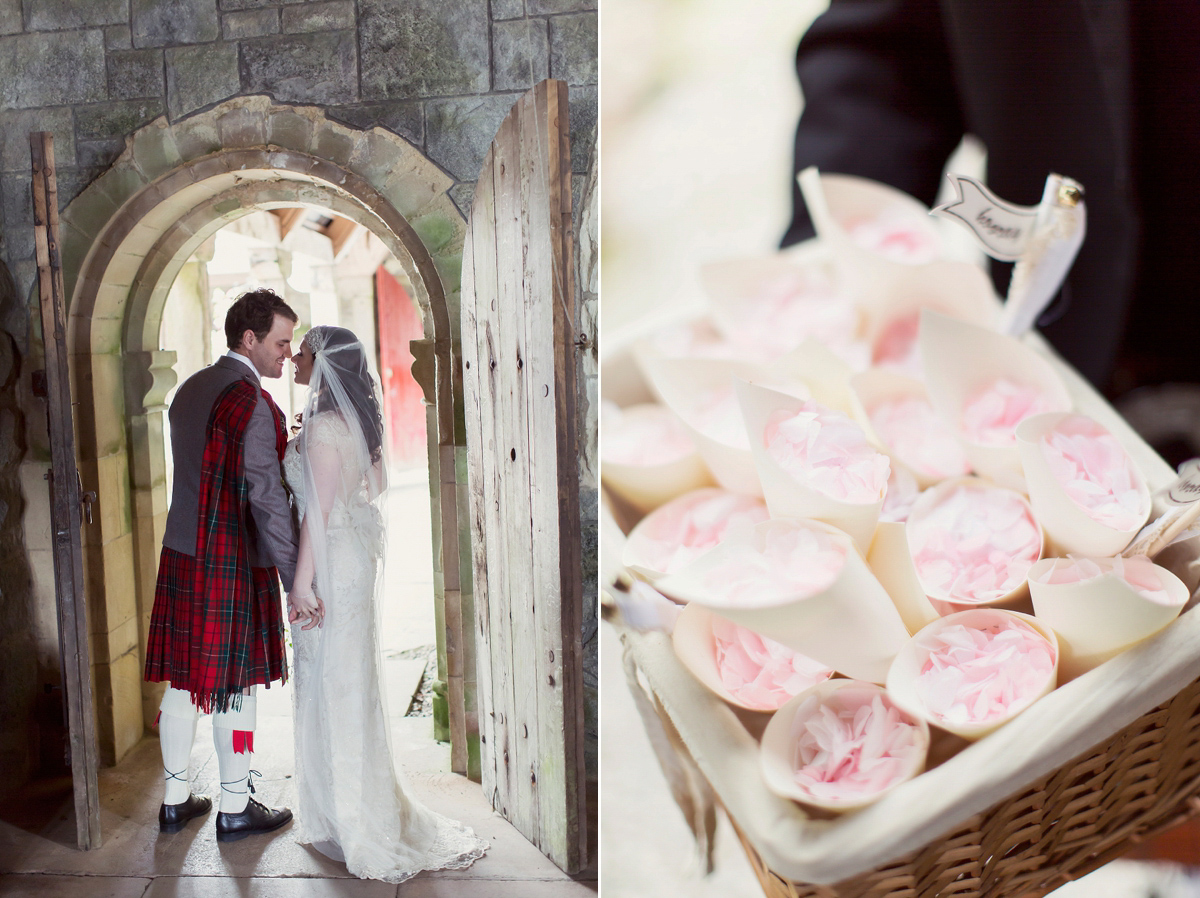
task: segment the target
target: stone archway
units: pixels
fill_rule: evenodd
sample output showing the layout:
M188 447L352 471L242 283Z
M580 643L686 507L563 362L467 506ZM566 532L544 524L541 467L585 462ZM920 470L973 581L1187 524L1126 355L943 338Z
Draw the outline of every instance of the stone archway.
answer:
M140 678L167 501L162 433L165 394L174 383L173 354L159 350L159 327L168 291L179 269L201 243L231 220L258 210L300 205L328 208L369 228L384 242L410 276L427 336L415 349L417 374L426 395L440 673L453 735L452 767L467 773L469 750L466 721L474 672L471 627L461 627L463 600L470 604L468 533L458 511L466 505L465 453L458 351L459 283L465 222L446 192L453 181L404 140L384 130L358 131L327 120L319 108L278 105L266 97L239 97L177 124L159 118L129 137L123 155L62 212L62 259L69 306L68 333L80 468L86 489L98 491L97 523L84 529L84 546L100 753L104 763L113 763L138 741L157 708L159 689Z

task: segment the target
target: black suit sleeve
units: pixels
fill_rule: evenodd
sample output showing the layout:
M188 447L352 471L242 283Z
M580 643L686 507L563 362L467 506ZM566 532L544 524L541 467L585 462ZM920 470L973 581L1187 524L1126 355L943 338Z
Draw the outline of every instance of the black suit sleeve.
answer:
M815 164L824 172L858 175L890 184L931 205L936 196L945 162L963 136L964 126L938 0L833 0L828 10L816 19L798 46L796 67L805 102L795 139L794 173ZM785 247L813 235L813 228L798 187L793 179L793 220L781 243Z

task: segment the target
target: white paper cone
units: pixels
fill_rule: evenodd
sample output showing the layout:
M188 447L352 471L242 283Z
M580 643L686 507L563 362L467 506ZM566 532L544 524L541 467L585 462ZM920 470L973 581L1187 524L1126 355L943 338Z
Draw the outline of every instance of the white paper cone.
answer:
M920 550L913 536L913 528L920 525L931 508L941 502L946 494L963 486L973 489L983 490L1002 489L1023 503L1032 517L1032 508L1023 495L976 477L969 476L945 481L921 494L905 523L907 540L911 554ZM933 584L920 581L920 574L916 573L923 590L939 614L978 608L982 606L1011 609L1026 604L1029 595L1027 578L1006 593L990 600L973 601L964 596L951 594ZM1044 536L1039 527L1039 560L1044 550Z
M947 316L989 329L994 329L1001 308L990 279L980 267L969 263L952 261L937 261L927 264L899 269L886 281L877 284L862 297L860 303L864 312L864 334L872 350L874 360L877 343L893 324L919 314L920 310L927 308Z
M711 484L712 480L698 452L693 448L684 455L665 463L635 464L606 458L603 445L600 454L602 482L608 489L644 513L652 510L678 496ZM667 414L664 407L654 403L645 403L621 409L620 414L629 421L651 422Z
M814 696L823 701L831 699L844 690L878 694L886 705L894 704L883 690L874 685L845 679L834 679L818 685L798 695L777 711L764 730L760 752L761 768L766 786L777 794L808 805L830 811L843 812L867 806L876 801L896 786L922 772L926 762L930 738L928 726L922 719L910 714L903 714L904 722L914 726L914 751L905 770L888 789L854 800L834 801L816 798L801 787L795 778L795 741L794 730L797 713L803 711Z
M656 589L675 600L699 603L719 614L857 679L882 683L893 657L909 636L896 607L847 536L836 528L813 521L785 519L763 522L751 530L733 535L681 571L656 581ZM722 584L713 582L708 573L736 557L739 552L761 553L770 531L811 528L830 534L834 541L845 548L845 560L834 582L827 589L814 595L760 605L730 604L722 592Z
M1037 391L1045 397L1051 411L1066 412L1073 408L1067 389L1049 361L1034 350L1015 339L925 309L921 314L919 344L928 392L935 409L962 434L962 409L980 391L1000 378ZM1024 491L1024 480L1016 444L1000 446L982 445L961 434L974 470L1003 486Z
M868 563L876 577L892 599L909 633L915 633L939 617L924 591L914 569L903 522L879 521L867 559Z
M798 387L801 383L815 401L829 408L853 416L854 404L851 380L854 373L849 364L821 343L811 339L806 341L794 350L763 366L760 373L745 379L749 382L797 396L805 395Z
M883 489L876 501L868 504L858 504L841 501L798 481L772 458L764 443L763 437L770 419L777 411L800 412L804 400L749 383L739 382L736 389L751 440L751 448L765 499L772 517L806 518L828 523L850 534L861 552L865 552L870 544L884 499Z
M690 604L683 607L676 621L672 636L673 645L680 660L698 680L723 700L731 704L748 710L772 714L774 709L764 709L747 704L732 694L724 684L717 665L716 652L716 640L713 628L714 620L718 617L701 605Z
M1095 519L1069 496L1053 474L1041 444L1043 438L1072 415L1061 413L1053 413L1026 418L1017 428L1018 447L1030 499L1036 517L1046 534L1052 554L1072 554L1087 557L1102 557L1115 555L1125 548L1149 518L1151 507L1150 494L1144 477L1130 458L1136 474L1141 504L1146 511L1130 529L1116 529Z
M798 181L817 233L821 240L829 245L831 255L844 282L854 295L860 295L915 263L899 261L862 246L851 237L849 231L857 222L869 221L884 216L902 218L906 227L919 234L930 245L935 256L940 258L943 252L940 234L926 207L908 194L872 180L846 175L819 173L814 166L800 173ZM932 261L926 257L916 264Z
M1187 586L1168 570L1154 564L1154 570L1171 600L1166 604L1150 601L1112 571L1114 558L1088 558L1105 572L1093 579L1075 583L1051 584L1039 581L1057 564L1069 563L1064 559L1047 559L1040 560L1031 570L1029 584L1036 616L1058 634L1062 658L1060 664L1063 680L1073 679L1161 630L1177 618L1189 597Z
M644 518L632 529L624 543L621 556L623 566L651 584L667 573L658 559L653 544L661 533L672 529L668 520L675 520L703 503L727 497L734 503L738 511L748 511L754 508L760 509L762 520L767 516L765 504L760 499L713 488L686 493L658 508ZM707 549L697 549L698 555Z
M657 359L647 364L651 385L662 400L682 421L691 435L703 460L718 484L729 490L749 495L763 495L749 446L736 446L715 437L711 429L707 430L699 410L707 391L731 388L735 378L750 378L756 374L756 368L748 363L709 359Z
M849 381L853 399L853 409L851 415L864 430L870 440L891 458L893 463L906 469L917 482L918 486L923 490L945 479L925 472L911 464L886 443L871 423L871 413L882 403L912 398L930 401L925 384L918 380L890 370L876 368L854 375Z
M916 643L919 639L946 627L957 625L986 626L1005 616L1016 618L1027 624L1049 642L1058 660L1060 653L1059 643L1053 630L1044 622L1030 615L994 608L977 608L952 614L933 622L911 639L898 654L887 677L887 691L897 706L914 716L970 740L976 740L999 728L1056 687L1059 667L1057 663L1041 690L1011 708L1008 715L999 719L975 724L950 722L931 714L918 695L915 684L930 654Z

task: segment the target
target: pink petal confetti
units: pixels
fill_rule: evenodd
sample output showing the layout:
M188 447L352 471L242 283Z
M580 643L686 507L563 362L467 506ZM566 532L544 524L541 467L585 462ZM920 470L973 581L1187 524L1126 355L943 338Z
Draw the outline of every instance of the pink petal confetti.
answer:
M890 464L889 460L870 446L861 428L844 415L811 400L803 403L798 414L780 410L769 421L762 440L770 456L789 474L802 484L843 502L861 504L877 503L883 496L887 486Z
M907 522L907 536L918 577L928 594L962 603L982 603L1001 598L1022 583L1041 553L1041 534L1026 500L1017 492L979 482L963 482L941 492L928 504L916 507Z
M905 469L899 466L893 466L890 471L883 505L880 514L880 521L905 522L921 492L914 477Z
M917 755L923 755L925 748L920 728L893 704L881 688L864 684L860 687L844 687L823 698L815 695L800 704L792 724L794 774L796 783L815 799L822 801L853 801L876 796L912 775Z
M1176 604L1159 572L1159 568L1147 556L1141 555L1126 558L1121 556L1110 559L1102 559L1102 565L1095 560L1068 555L1064 558L1058 559L1038 575L1037 582L1052 585L1084 583L1099 578L1110 571L1149 601L1168 606Z
M871 361L874 366L897 368L911 373L915 376L921 376L922 368L917 339L919 332L919 311L911 314L895 318L888 322L874 342Z
M664 465L679 460L694 452L695 448L687 431L667 407L653 404L637 405L624 410L605 400L602 404L602 429L601 462L640 466Z
M1149 498L1142 490L1142 481L1134 463L1116 438L1096 422L1083 416L1071 416L1064 419L1041 439L1041 450L1052 474L1071 500L1088 514L1093 520L1119 531L1133 531L1143 523L1149 511Z
M706 572L706 582L725 605L749 607L775 604L811 597L827 590L837 579L845 562L846 548L827 531L816 526L770 527L760 547L754 543L730 547L730 555Z
M743 705L759 710L775 711L797 694L829 678L834 671L816 661L760 634L714 615L712 621L716 667L722 683L732 696Z
M934 261L938 258L938 247L928 231L914 221L911 213L903 209L888 209L873 217L847 222L844 227L849 236L857 245L875 252L893 261L908 264L922 264Z
M665 574L677 571L701 554L719 543L727 534L751 527L769 517L766 507L761 499L712 489L699 491L682 496L664 505L647 516L630 534L630 547L646 567Z
M966 474L971 470L964 448L948 423L937 414L928 400L919 396L906 396L880 402L869 413L871 423L881 441L901 460L916 471L929 477L944 479Z
M964 403L961 421L962 433L972 442L987 446L1006 446L1015 445L1015 427L1026 418L1055 410L1049 399L1036 389L1002 377L987 383Z
M829 279L818 271L803 269L778 277L764 286L758 294L747 299L739 308L736 316L730 315L725 327L744 353L765 360L771 360L795 348L808 339L816 339L839 355L857 345L856 335L859 325L859 314L853 303L838 295ZM854 351L865 354L865 347Z
M918 697L933 718L954 725L972 725L1002 720L1022 709L1042 693L1054 672L1057 655L1052 644L1023 621L1005 615L988 624L976 625L949 624L917 638L917 645L930 653L914 685Z

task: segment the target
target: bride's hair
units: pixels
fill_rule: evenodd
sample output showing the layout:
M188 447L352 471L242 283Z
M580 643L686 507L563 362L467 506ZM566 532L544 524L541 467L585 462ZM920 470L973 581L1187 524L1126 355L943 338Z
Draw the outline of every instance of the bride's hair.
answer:
M384 429L375 383L369 371L364 345L351 330L338 326L320 325L310 329L303 342L308 345L314 356L314 367L320 355L323 364L336 374L346 391L357 416L373 462L377 462L381 459ZM315 398L314 412L321 412L335 407L334 397L327 384L322 383Z

